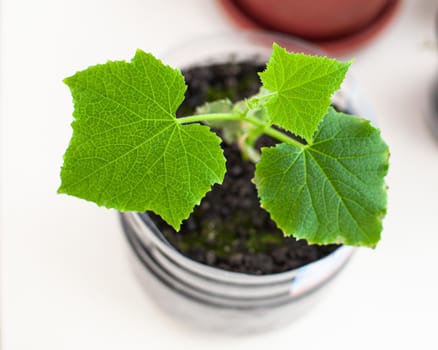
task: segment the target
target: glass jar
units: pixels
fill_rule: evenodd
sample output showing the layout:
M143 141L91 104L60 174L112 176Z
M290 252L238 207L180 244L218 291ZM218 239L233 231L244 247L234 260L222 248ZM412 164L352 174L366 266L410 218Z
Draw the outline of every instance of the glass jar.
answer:
M320 297L325 288L321 288L335 276L347 262L354 251L352 247L342 246L327 256L310 264L286 272L267 275L251 275L223 270L196 262L183 255L170 245L146 213L120 213L122 223L130 248L136 273L148 293L153 296L161 306L175 316L180 317L185 324L191 324L198 328L205 328L219 332L241 333L265 331L285 324L297 318L310 308ZM189 67L231 61L258 60L266 62L271 52L274 41L291 51L315 54L323 54L320 50L301 40L272 34L256 32L234 32L202 39L176 48L166 54L164 60L166 64L183 69ZM342 109L363 117L370 117L368 110L357 92L357 87L351 80L347 80L343 89L334 96L334 103Z

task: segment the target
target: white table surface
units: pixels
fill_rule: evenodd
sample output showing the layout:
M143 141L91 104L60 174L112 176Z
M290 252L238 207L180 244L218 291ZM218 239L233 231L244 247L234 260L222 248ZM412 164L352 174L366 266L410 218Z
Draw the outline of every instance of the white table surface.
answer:
M426 95L438 68L437 51L431 47L434 41L433 18L437 8L437 1L419 0L405 1L395 21L378 39L360 51L353 53L355 74L379 118L383 135L391 148L389 207L382 241L376 250L362 249L353 259L325 298L305 317L290 325L270 333L236 338L188 329L162 312L143 291L132 273L127 257L126 245L115 213L77 199L56 194L63 153L69 140L72 106L69 91L61 82L63 78L86 66L111 59L130 59L137 47L158 54L185 40L204 34L220 32L232 26L214 1L82 0L69 1L49 0L3 0L1 11L1 221L1 322L2 350L31 349L270 349L276 348L336 349L438 349L438 224L438 143L433 140L425 123Z

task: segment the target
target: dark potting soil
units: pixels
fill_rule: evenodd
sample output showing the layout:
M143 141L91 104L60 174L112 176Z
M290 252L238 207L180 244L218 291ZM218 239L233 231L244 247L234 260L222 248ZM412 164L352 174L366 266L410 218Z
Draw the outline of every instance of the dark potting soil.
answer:
M179 232L176 231L155 214L149 213L153 221L172 245L183 254L196 261L227 270L259 275L283 272L293 269L324 257L340 246L336 245L319 246L307 244L304 240L297 240L292 237L284 237L266 211L260 207L255 186L251 181L254 175L255 165L250 162L241 160L240 151L236 145L230 145L223 142L222 145L227 162L227 171L222 185L214 185L212 189L195 209L191 216L183 223ZM260 82L257 73L264 70L265 66L251 61L238 63L216 64L188 69L183 71L188 87L185 101L178 112L179 116L192 114L195 108L205 102L223 98L229 98L234 101L239 100L257 93L260 86ZM258 141L258 147L276 144L273 140L263 136Z

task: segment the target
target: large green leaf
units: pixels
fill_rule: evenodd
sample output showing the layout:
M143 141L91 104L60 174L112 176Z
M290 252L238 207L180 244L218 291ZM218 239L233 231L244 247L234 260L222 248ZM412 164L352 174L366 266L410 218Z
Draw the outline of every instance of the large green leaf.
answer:
M382 219L386 211L386 189L384 181L388 166L388 148L380 136L379 131L370 125L368 121L340 113L331 108L320 126L313 143L305 146L300 146L289 144L281 144L271 148L263 148L261 159L257 166L255 179L261 203L281 229L288 235L293 235L298 238L304 238L311 243L342 243L353 245L375 246L379 239L382 228Z
M74 107L73 137L65 154L61 173L62 183L58 192L71 194L107 207L125 211L139 211L152 210L177 229L214 183L222 182L225 171L225 161L218 137L205 126L195 124L189 125L180 125L174 114L183 100L186 87L180 71L164 65L151 55L138 50L132 62L117 61L91 67L65 80L73 95Z
M284 48L274 44L272 54L265 71L259 74L263 83L263 87L272 93L264 95L271 96L267 102L267 109L272 122L293 133L304 138L307 142L311 142L315 133L331 102L330 97L340 86L351 63L352 62L342 62L328 58L287 52Z

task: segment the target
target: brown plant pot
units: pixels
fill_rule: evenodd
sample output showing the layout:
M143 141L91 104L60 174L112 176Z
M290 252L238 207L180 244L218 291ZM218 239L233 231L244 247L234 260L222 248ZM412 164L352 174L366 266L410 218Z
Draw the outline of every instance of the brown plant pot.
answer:
M330 53L337 54L348 52L364 44L382 30L393 16L400 4L400 0L310 0L306 1L298 0L219 0L228 14L239 27L249 29L261 29L294 35L316 43Z

